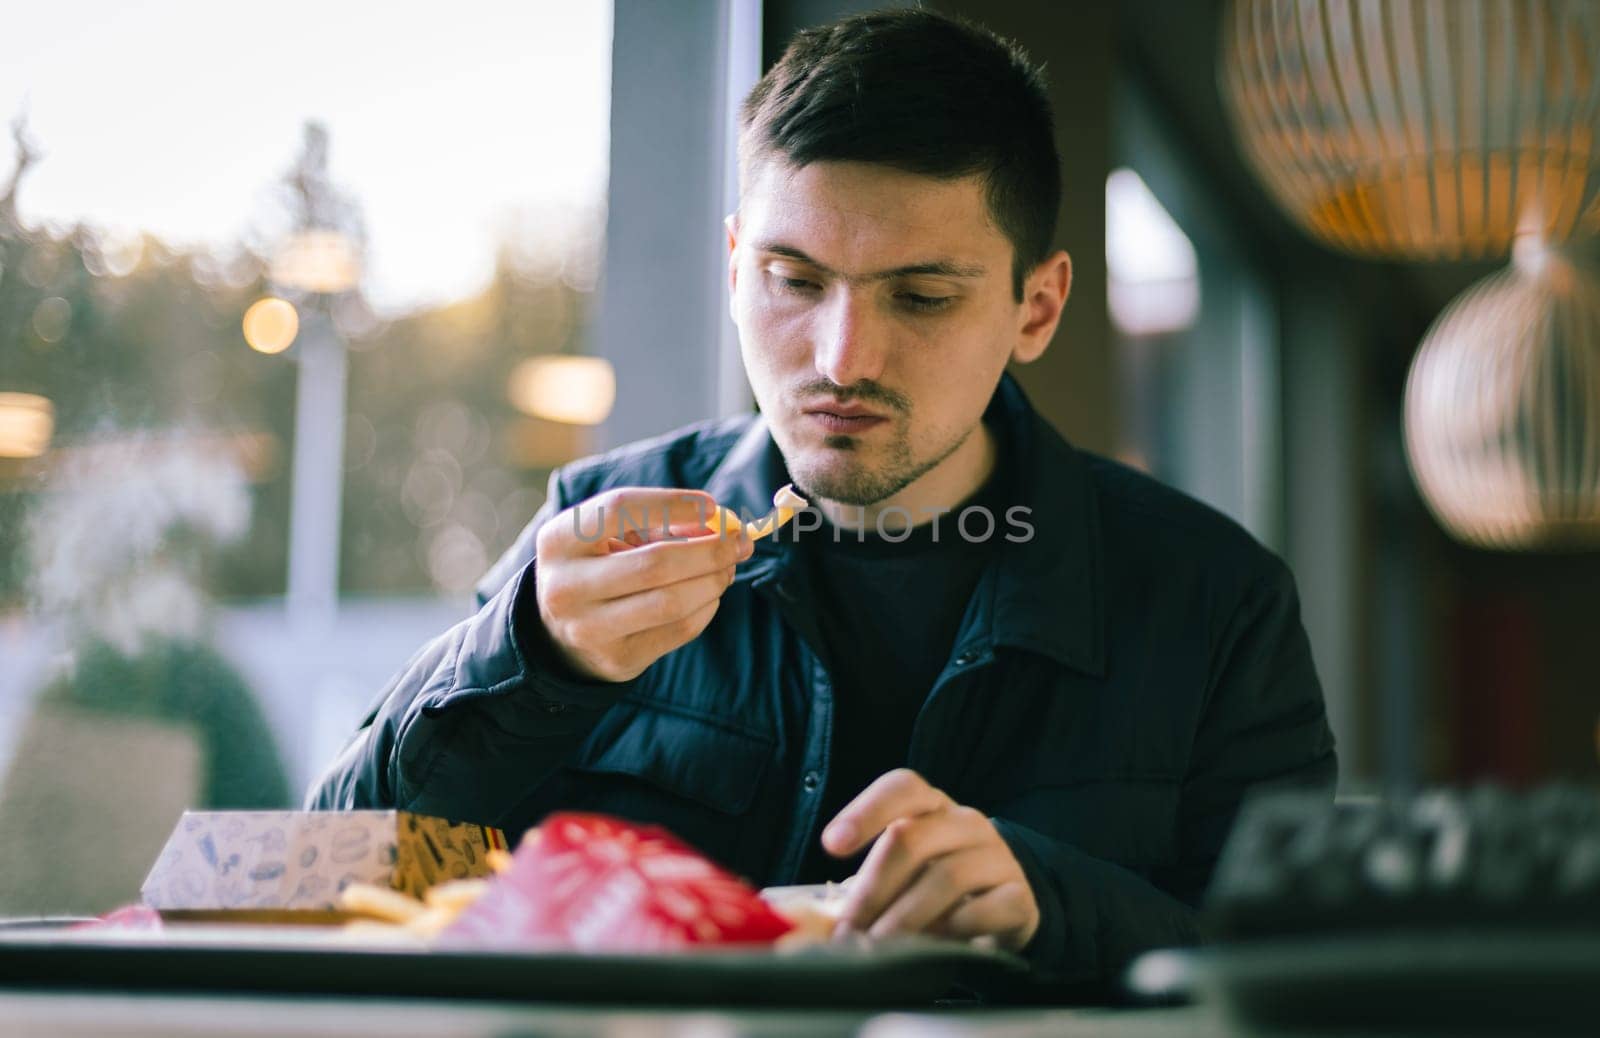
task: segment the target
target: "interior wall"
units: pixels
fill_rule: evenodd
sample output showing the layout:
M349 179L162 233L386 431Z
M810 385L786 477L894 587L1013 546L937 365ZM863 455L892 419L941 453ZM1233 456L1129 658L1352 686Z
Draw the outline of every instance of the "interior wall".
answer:
M1043 4L1028 0L931 0L925 6L974 20L1021 44L1035 63L1043 65L1056 121L1058 147L1061 153L1063 196L1057 219L1056 243L1073 257L1073 283L1070 297L1051 347L1036 363L1012 368L1035 406L1075 445L1103 454L1114 454L1118 441L1119 417L1115 357L1107 300L1107 271L1105 255L1105 182L1112 168L1111 116L1117 47L1116 9L1112 4Z
M677 0L669 5L639 0L617 0L614 13L610 176L603 276L596 295L594 325L596 352L611 361L618 372L616 404L600 431L599 448L653 436L719 413L721 374L718 352L706 346L720 341L726 308L721 302L725 249L723 215L725 61L722 46L728 21L727 0Z
M1363 668L1365 636L1358 611L1364 568L1362 546L1365 469L1362 396L1363 377L1361 328L1352 320L1354 298L1338 279L1290 276L1281 282L1281 313L1283 401L1285 558L1297 579L1302 611L1341 760L1341 785L1347 789L1364 785L1380 766L1369 748L1373 732L1366 718L1362 692L1368 677ZM1397 699L1391 707L1404 710L1407 701Z

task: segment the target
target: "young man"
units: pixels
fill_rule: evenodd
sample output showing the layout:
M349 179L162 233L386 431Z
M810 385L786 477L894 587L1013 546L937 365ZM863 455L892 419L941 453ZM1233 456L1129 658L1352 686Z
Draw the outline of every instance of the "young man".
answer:
M1195 940L1195 909L1243 795L1266 782L1333 786L1335 756L1291 578L1283 565L1227 519L1143 476L1074 449L1032 411L1005 365L1033 361L1048 347L1070 287L1070 259L1050 246L1060 189L1051 114L1038 74L1019 51L980 29L917 10L867 15L799 35L742 108L740 210L727 221L732 307L760 414L701 424L569 466L552 477L548 502L480 587L481 610L422 650L393 682L309 800L323 809L391 805L524 831L554 809L597 810L662 824L758 884L787 884L853 875L844 924L873 934L990 935L1062 980L1102 979L1140 950ZM712 503L758 515L791 480L816 509L760 542L703 532ZM627 529L647 512L652 538Z

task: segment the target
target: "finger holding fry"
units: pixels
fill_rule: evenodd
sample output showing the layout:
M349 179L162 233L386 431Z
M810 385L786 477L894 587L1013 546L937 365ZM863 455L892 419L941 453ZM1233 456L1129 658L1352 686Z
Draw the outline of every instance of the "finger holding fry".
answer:
M808 502L796 493L792 484L786 484L774 494L772 511L764 516L745 522L731 509L719 506L706 524L713 530L720 533L731 533L741 529L753 541L774 533L793 518L797 512L810 506Z
M619 488L602 493L552 518L539 532L536 553L537 593L540 621L571 668L590 678L615 682L631 680L661 656L698 636L714 614L722 594L733 580L734 566L753 551L748 536L726 537L708 527L717 505L704 491L655 488Z

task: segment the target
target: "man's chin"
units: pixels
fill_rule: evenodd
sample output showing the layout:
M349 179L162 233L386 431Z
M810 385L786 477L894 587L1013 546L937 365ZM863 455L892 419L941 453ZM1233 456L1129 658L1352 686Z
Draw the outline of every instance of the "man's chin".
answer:
M809 501L824 500L848 506L871 506L890 496L898 489L877 473L848 456L841 457L835 453L832 457L821 459L808 456L789 463L789 473L798 492Z

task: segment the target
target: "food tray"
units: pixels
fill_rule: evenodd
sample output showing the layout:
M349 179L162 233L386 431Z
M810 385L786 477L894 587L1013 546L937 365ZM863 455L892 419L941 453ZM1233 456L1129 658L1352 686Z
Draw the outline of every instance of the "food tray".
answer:
M869 945L830 944L787 949L726 947L658 954L617 954L433 950L411 940L366 937L332 928L225 925L181 925L153 931L0 927L0 988L213 992L463 998L572 1003L911 1007L954 996L967 997L1024 975L1026 966L1017 957L952 941L909 938Z

